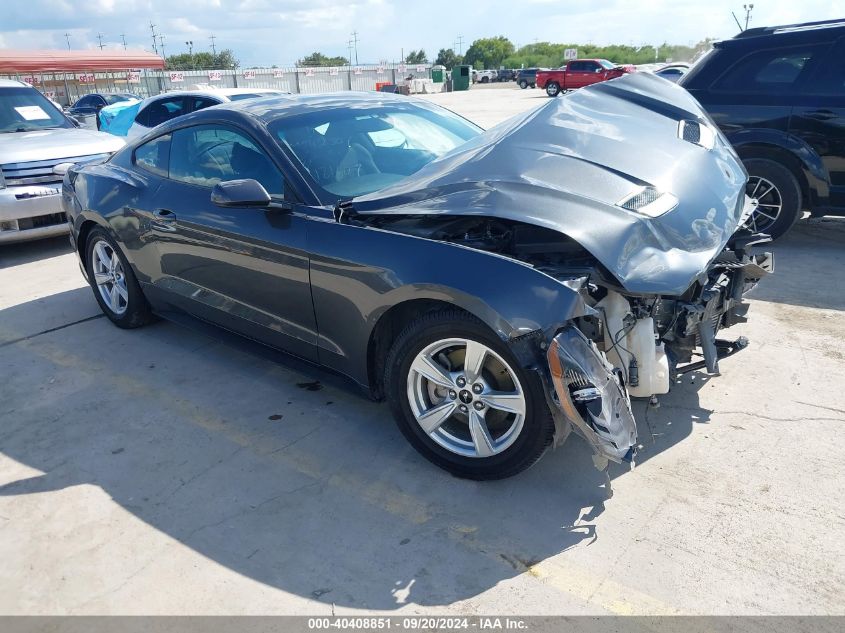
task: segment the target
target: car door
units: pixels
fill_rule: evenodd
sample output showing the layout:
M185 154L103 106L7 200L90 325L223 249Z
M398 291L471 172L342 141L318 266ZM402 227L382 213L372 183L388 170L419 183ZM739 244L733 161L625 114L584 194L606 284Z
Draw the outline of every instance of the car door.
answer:
M735 144L741 144L741 134L748 134L748 130L764 130L777 133L782 137L786 136L793 107L800 102L796 87L807 63L830 45L807 45L752 51L741 57L706 86L684 86L705 108L730 141Z
M841 38L825 55L820 56L809 78L797 91L796 101L790 120L789 131L810 146L820 158L829 176L830 187L828 207L845 208L845 38Z
M592 81L590 62L582 61L574 61L569 64L566 72L565 89L576 89L588 85Z
M306 240L307 215L302 207L291 201L294 196L282 173L263 148L245 132L231 125L205 124L181 128L171 133L169 175L158 194L158 205L152 212L150 235L157 249L161 270L157 285L175 306L199 318L310 360L316 360L316 324L311 298ZM219 181L251 178L259 181L272 196L276 204L267 208L224 208L211 203L212 188Z

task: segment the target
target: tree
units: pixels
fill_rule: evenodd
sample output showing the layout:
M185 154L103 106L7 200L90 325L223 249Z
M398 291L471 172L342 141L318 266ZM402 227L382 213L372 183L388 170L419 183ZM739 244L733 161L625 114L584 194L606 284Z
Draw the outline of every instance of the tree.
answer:
M441 65L449 69L463 62L463 56L457 55L452 48L448 49L440 49L437 57L435 61L435 65Z
M319 52L316 52L304 57L296 62L296 65L301 67L326 66L343 66L349 63L347 59L341 56L329 57Z
M505 58L514 54L515 50L514 45L504 35L491 38L484 38L475 40L467 51L464 57L464 62L473 66L479 69L484 68L499 68Z
M405 59L405 63L412 64L424 64L428 62L427 56L423 48L418 51L411 50Z
M175 70L206 69L224 70L237 68L240 64L234 57L233 52L229 49L224 49L215 55L210 52L202 51L192 54L184 53L173 55L167 57L167 68Z

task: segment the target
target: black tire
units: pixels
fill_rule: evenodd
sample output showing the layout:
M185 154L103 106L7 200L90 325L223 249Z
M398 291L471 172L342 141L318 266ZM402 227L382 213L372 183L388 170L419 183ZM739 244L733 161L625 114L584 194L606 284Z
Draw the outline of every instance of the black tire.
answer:
M86 270L95 298L106 316L118 327L126 329L133 329L150 323L154 318L149 304L144 296L135 276L131 266L119 247L106 230L101 227L94 227L87 236L84 250ZM119 315L103 299L95 280L92 254L99 241L105 242L120 260L128 295L125 311Z
M428 460L458 477L477 480L492 480L510 477L528 468L540 459L553 440L554 422L546 401L542 382L536 374L523 368L510 348L477 319L460 310L444 310L423 315L407 326L394 342L387 357L385 383L388 400L399 429L415 449ZM501 452L489 457L467 457L448 450L433 440L420 426L411 409L407 389L410 367L417 354L428 345L438 340L456 337L470 339L484 344L507 362L516 374L525 396L526 413L522 428L513 444Z
M529 85L527 81L523 79L519 81L519 87L522 89L526 89L528 86Z
M549 97L557 97L561 92L559 83L553 81L546 84L545 88L546 92Z
M534 83L530 84L530 86L533 90L534 89L536 88L536 85L536 84Z
M758 189L754 191L755 186L763 179L774 185L775 190L759 198L761 205L775 202L779 197L781 208L774 221L758 215L757 222L759 232L768 233L774 240L786 234L789 230L802 215L802 198L800 186L796 178L789 168L771 159L755 158L748 158L743 161L749 175L748 195L760 196L765 190ZM759 210L766 210L762 205Z
M486 76L483 76L481 79L480 83L488 83L490 82L490 78Z

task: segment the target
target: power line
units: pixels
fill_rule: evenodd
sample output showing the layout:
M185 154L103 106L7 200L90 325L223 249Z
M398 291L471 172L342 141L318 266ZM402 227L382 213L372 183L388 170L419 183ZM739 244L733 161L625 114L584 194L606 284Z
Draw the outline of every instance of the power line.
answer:
M457 38L456 42L458 49L459 56L462 52L462 47L464 39L465 38L461 35L460 34Z

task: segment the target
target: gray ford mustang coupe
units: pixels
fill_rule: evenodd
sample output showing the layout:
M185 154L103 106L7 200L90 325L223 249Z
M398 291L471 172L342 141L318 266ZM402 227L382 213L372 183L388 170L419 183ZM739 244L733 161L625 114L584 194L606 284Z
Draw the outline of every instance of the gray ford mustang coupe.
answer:
M458 476L479 479L503 478L521 472L575 429L594 450L597 464L634 459L637 430L629 399L666 393L678 375L696 369L718 374L720 360L745 347L746 339L719 340L717 331L746 319L743 295L773 268L770 254L752 252L752 245L769 239L743 228L756 203L744 195L747 175L732 149L698 104L683 89L646 73L639 73L576 91L484 132L453 113L425 101L376 93L264 98L208 108L161 125L101 163L72 167L64 179L63 201L82 268L104 313L119 327L134 328L149 322L153 314L221 328L345 375L377 399L387 399L403 434L423 456Z

